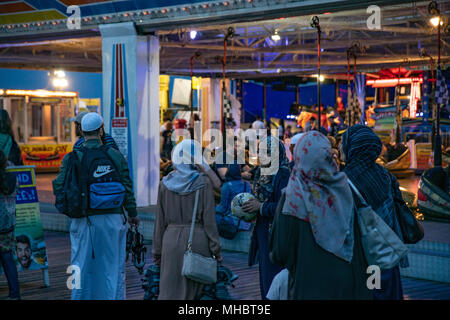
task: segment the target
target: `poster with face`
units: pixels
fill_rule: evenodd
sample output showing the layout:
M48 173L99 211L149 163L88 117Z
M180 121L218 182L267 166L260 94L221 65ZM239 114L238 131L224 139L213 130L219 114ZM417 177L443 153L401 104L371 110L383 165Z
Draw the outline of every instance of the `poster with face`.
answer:
M22 167L9 167L7 170L16 174L19 182L19 189L16 196L16 224L15 229L16 245L13 251L14 256L17 266L18 271L44 269L48 267L46 248L44 237L43 229L40 217L40 210L36 188L36 182L34 170L34 166L24 166ZM0 274L4 272L0 265Z

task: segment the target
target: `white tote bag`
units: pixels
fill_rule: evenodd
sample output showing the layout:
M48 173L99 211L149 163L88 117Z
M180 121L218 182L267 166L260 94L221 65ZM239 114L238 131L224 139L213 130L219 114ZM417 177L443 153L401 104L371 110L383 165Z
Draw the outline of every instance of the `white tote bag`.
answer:
M358 190L349 179L347 179L350 186L359 199L362 205L359 209L357 206L357 215L359 226L361 233L361 239L364 252L367 261L369 265L377 265L383 270L390 269L396 266L407 253L407 248L393 230L384 221L366 202Z
M204 284L211 284L217 282L217 262L215 258L205 257L192 251L192 244L196 215L198 204L199 190L197 190L196 193L191 226L189 239L188 241L187 250L184 254L183 264L182 271L182 275L194 281Z

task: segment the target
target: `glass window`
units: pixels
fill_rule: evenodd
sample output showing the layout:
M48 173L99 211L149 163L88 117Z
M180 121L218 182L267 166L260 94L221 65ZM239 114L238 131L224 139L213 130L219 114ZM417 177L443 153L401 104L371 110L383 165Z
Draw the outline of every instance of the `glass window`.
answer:
M63 100L63 102L59 104L60 129L59 134L59 140L61 143L64 142L71 142L72 140L72 132L73 124L70 120L73 115L73 111L69 100Z
M12 127L14 135L15 138L17 142L24 142L25 136L24 127L25 129L25 112L24 99L11 99L11 105L10 112L9 112L12 122Z
M43 137L50 138L49 140L56 141L57 123L57 109L55 105L43 103L35 103L31 102L28 107L28 134L31 139L29 140L42 140L40 139L32 139L38 137Z

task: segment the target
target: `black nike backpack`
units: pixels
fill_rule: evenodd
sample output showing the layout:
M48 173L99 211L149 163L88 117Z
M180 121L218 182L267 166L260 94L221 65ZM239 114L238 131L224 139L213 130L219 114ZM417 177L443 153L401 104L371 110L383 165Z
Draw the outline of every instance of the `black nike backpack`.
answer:
M102 146L99 148L91 149L83 148L80 150L83 154L82 161L81 161L86 181L87 188L86 190L88 195L87 199L88 203L88 208L98 210L113 209L122 207L125 196L125 188L121 180L120 175L114 162L108 153L108 146Z

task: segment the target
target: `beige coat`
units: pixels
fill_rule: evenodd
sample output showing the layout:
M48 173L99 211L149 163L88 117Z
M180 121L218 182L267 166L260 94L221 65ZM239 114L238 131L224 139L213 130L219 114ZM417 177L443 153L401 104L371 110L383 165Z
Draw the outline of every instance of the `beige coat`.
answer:
M158 210L156 218L152 249L153 261L161 267L159 300L190 300L199 299L202 293L203 285L190 280L181 275L184 252L186 251L195 198L195 192L181 196L167 189L161 181L159 188L158 201ZM220 245L215 216L215 205L212 184L204 174L198 178L207 180L206 186L199 190L199 199L197 215L192 247L193 251L203 255L220 257Z

